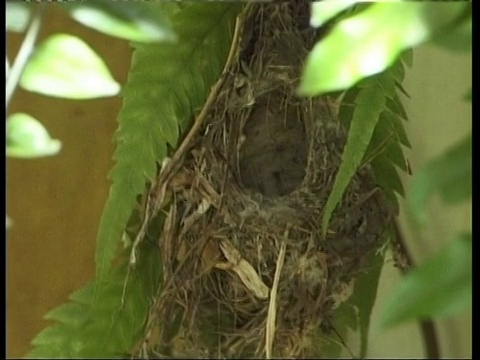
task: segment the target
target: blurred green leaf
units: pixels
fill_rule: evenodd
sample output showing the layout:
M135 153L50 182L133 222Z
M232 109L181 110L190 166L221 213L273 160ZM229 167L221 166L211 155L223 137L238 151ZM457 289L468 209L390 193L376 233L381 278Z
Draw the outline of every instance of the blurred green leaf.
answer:
M344 10L350 7L354 4L358 2L358 0L336 0L334 1L316 1L312 3L312 7L311 9L312 13L310 21L311 26L316 27L320 27L326 23L329 20Z
M442 199L449 204L456 204L472 196L472 134L470 133L467 137L451 148L442 155L429 163L415 175L407 195L407 203L412 216L421 225L425 224L427 215L425 209L428 198L435 192L439 192Z
M420 318L441 317L452 316L471 307L472 303L472 235L463 233L450 242L433 258L416 269L407 274L392 295L383 312L379 326L383 328L409 320Z
M6 153L8 157L25 158L34 158L48 156L57 154L61 148L61 144L59 140L52 139L49 135L47 131L40 122L28 114L20 113L12 114L7 120L6 125Z
M471 88L465 93L464 98L464 100L471 102L472 100L472 90Z
M460 52L467 52L472 50L472 13L471 2L469 7L466 8L464 13L460 20L453 27L441 34L436 38L432 41L437 45L442 46L450 50Z
M154 2L143 2L137 1L123 2L119 5L116 1L106 0L86 0L77 2L70 2L67 4L58 4L65 10L76 20L84 25L111 36L117 37L138 42L145 42L174 41L176 37L167 18L162 11L163 9L162 4Z
M114 80L107 67L99 56L82 40L75 36L64 34L57 34L51 36L41 44L27 64L20 81L20 85L27 90L51 96L75 99L86 99L116 95L120 89L120 85Z
M436 35L447 28L450 23L465 9L465 2L396 2L394 3L375 3L357 15L351 17L339 22L328 36L315 45L308 57L302 77L299 93L305 96L312 96L324 92L333 91L350 87L361 79L380 72L392 64L400 53L404 50L419 44Z
M31 5L27 2L6 2L6 30L9 31L22 33L25 30L29 22L31 15Z

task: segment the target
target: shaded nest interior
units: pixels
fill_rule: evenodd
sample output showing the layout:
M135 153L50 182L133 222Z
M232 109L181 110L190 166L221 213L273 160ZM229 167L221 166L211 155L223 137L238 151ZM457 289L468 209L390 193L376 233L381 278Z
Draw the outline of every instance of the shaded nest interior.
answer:
M380 239L389 217L382 193L376 186L368 166L363 167L352 180L331 220L326 238L322 237L321 216L339 166L346 135L336 118L336 104L328 98L303 99L295 96L303 64L319 33L309 27L309 6L307 2L269 3L249 5L237 58L209 112L200 135L195 140L173 182L175 189L160 243L164 269L163 291L157 300L158 336L152 353L201 357L277 357L320 356L322 344L316 338L322 329L327 330L332 313L353 291L355 277L367 266L366 258L381 246Z

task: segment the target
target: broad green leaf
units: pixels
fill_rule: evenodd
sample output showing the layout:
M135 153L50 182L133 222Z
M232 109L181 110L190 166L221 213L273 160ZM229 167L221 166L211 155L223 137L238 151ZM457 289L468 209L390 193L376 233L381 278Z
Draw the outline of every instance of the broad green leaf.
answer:
M169 21L163 12L158 10L163 4L135 1L122 3L120 7L118 3L108 0L86 0L79 2L73 2L66 4L59 4L64 10L68 11L73 18L84 25L92 28L105 34L133 41L145 42L174 41L176 38Z
M140 249L144 261L131 271L126 288L123 307L121 303L128 263L127 261L108 276L98 294L98 302L95 302L94 283L90 282L83 288L72 294L69 302L49 312L44 318L55 321L54 325L48 327L39 333L32 341L32 349L27 357L56 358L122 358L124 354L129 352L143 330L151 301L155 295L160 282L161 276L158 253L152 245L144 244ZM122 254L128 258L128 250Z
M6 2L6 30L14 32L24 32L30 20L31 14L31 5L27 2Z
M472 100L472 89L470 88L465 94L463 98L465 100L471 102Z
M460 234L450 242L435 256L417 268L408 273L391 296L390 300L385 307L381 319L379 326L385 328L409 320L452 316L471 307L472 303L472 234Z
M20 85L27 90L51 96L74 99L86 99L116 95L120 89L120 85L114 80L107 67L102 60L84 41L77 37L65 34L57 34L49 37L35 51L25 68L20 81Z
M351 17L339 22L328 36L315 45L308 57L299 90L300 95L313 96L322 93L347 88L356 83L361 79L381 72L393 63L402 51L426 41L445 30L455 18L464 11L466 5L462 2L397 2L393 3L375 3L357 15Z
M7 119L6 126L6 153L8 157L25 158L35 158L54 155L58 153L61 148L60 140L52 139L42 124L30 115L23 113L17 113L12 115Z
M407 201L408 207L413 217L419 224L423 225L426 221L426 204L428 199L434 192L438 192L443 200L447 203L452 204L458 203L472 196L472 134L470 133L467 137L451 148L442 155L433 160L417 172L414 177L407 195Z
M144 193L146 183L153 180L157 171L157 166L167 155L167 145L176 148L180 130L185 130L195 112L202 106L212 86L219 77L226 61L232 39L235 19L241 8L241 3L218 3L188 2L182 10L175 9L175 15L171 17L173 30L178 36L178 43L136 44L128 80L122 93L124 100L118 119L119 127L116 133L117 147L114 156L116 163L108 176L113 181L100 223L95 257L97 278L100 284L110 268L128 221L135 206L137 196Z
M355 101L355 106L346 144L343 152L340 166L331 192L325 206L322 221L322 231L325 236L330 219L333 212L340 200L351 179L355 174L363 158L371 139L380 115L385 108L386 104L385 89L385 84L392 83L389 81L385 81L384 77L390 77L390 73L384 73L377 76L367 79L361 86Z
M316 27L320 27L328 21L346 9L350 7L354 4L358 2L358 0L336 0L334 1L316 1L312 3L311 12L312 12L310 22L311 26Z

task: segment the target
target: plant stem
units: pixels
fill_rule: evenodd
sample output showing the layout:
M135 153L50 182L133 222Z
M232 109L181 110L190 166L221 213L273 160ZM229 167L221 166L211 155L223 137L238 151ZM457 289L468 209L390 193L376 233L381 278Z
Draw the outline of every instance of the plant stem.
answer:
M44 4L39 4L30 24L24 39L22 43L16 58L9 71L6 81L6 109L8 105L17 86L24 68L32 52L39 33L44 8Z

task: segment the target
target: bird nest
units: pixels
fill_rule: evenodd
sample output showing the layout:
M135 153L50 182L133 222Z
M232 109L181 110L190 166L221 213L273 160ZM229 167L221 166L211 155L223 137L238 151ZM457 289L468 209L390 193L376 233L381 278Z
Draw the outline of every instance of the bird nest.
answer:
M326 237L322 236L320 220L338 168L346 135L338 121L336 103L328 97L309 99L295 97L303 62L319 34L309 27L309 2L290 1L278 3L251 4L244 15L237 55L209 109L200 132L195 138L173 180L175 189L160 244L163 261L163 287L155 308L159 318L156 354L202 357L289 357L321 355L320 342L314 339L320 329L327 327L334 310L352 294L356 275L367 267L366 258L381 246L382 233L389 218L382 193L375 184L368 165L360 169L350 183L330 222Z

